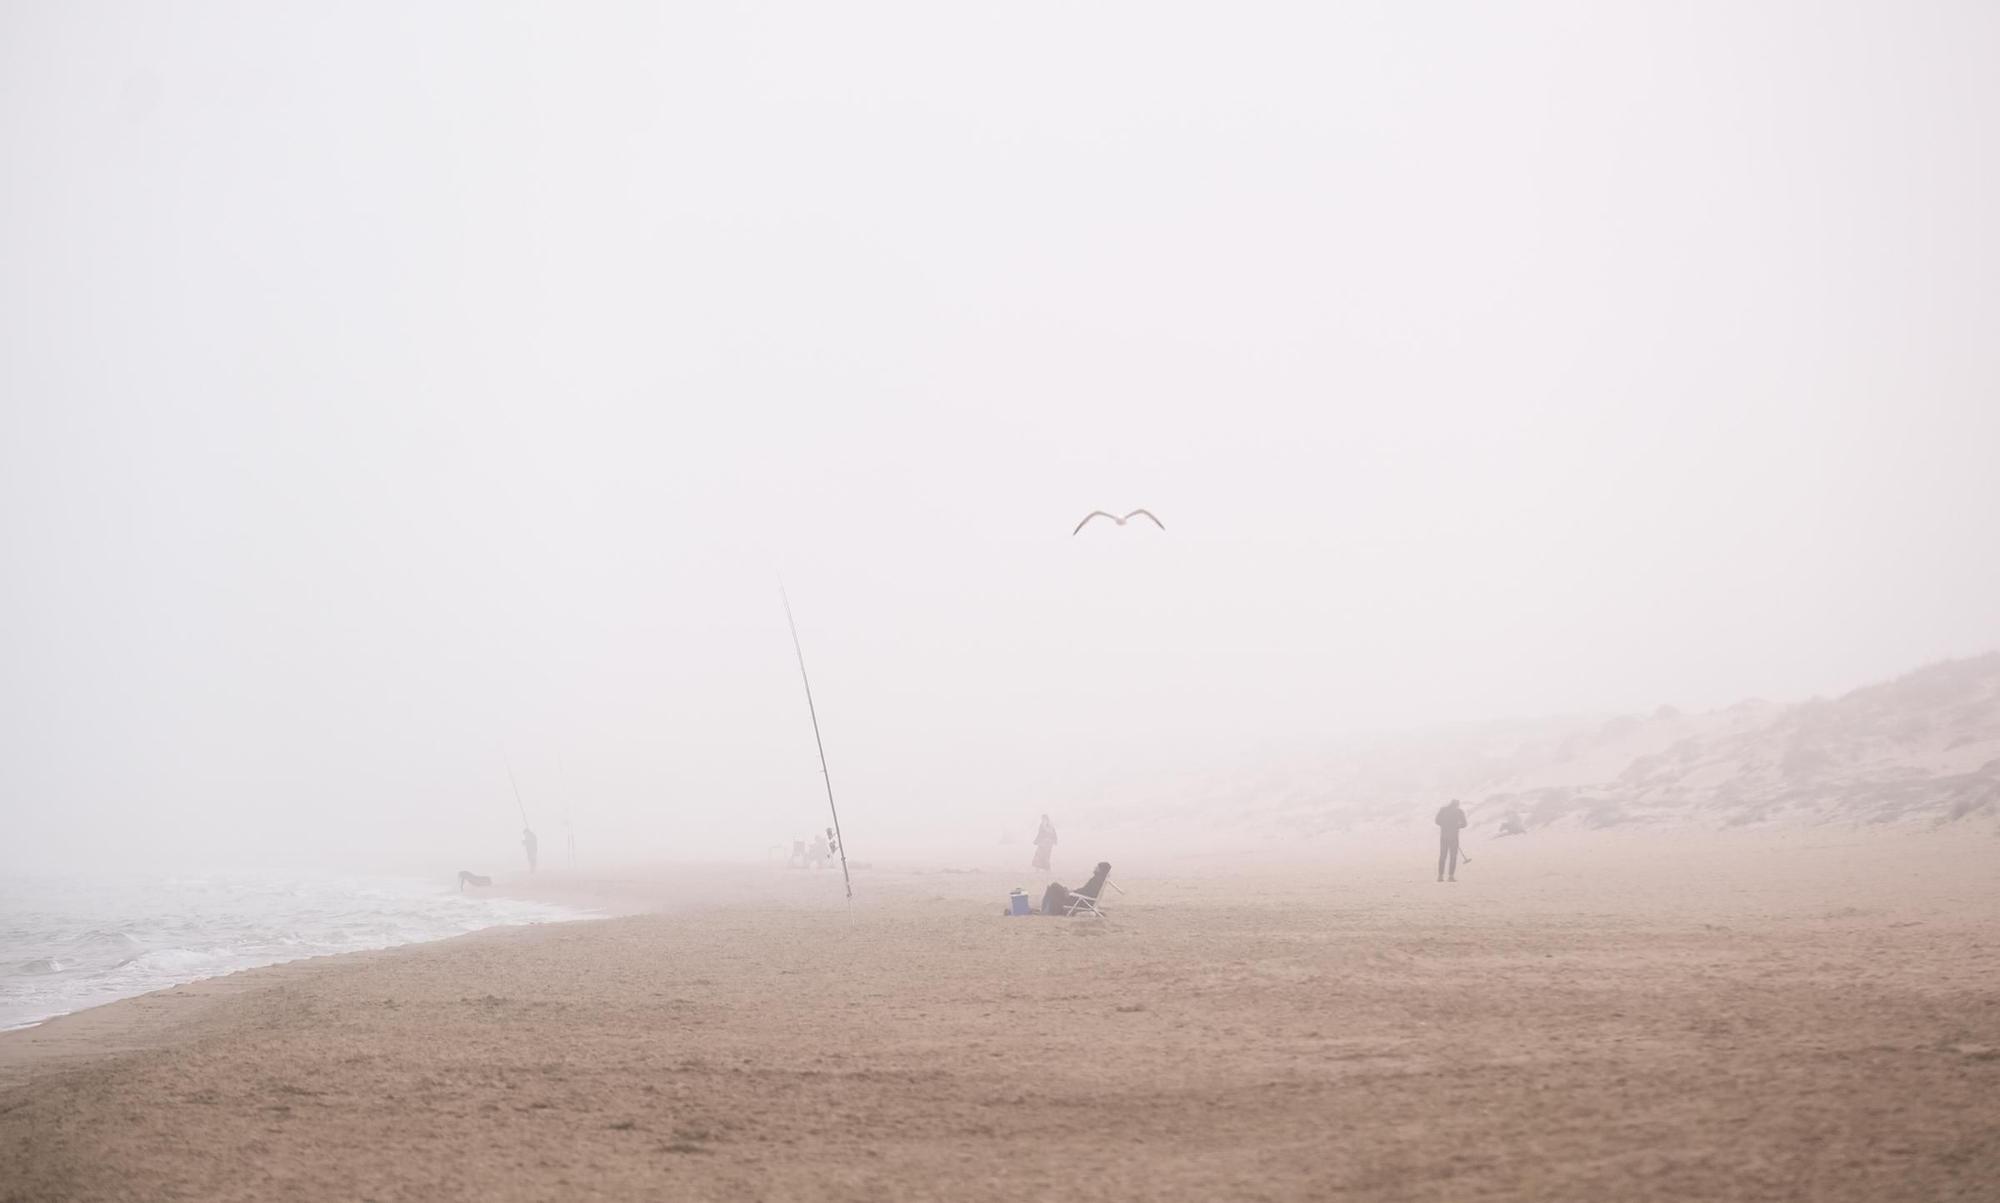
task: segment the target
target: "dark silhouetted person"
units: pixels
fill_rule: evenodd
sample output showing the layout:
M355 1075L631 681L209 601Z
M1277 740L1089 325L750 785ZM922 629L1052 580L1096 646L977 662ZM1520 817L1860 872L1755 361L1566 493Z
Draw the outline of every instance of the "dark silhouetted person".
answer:
M1053 848L1058 842L1056 832L1048 815L1041 816L1039 829L1033 841L1036 850L1031 867L1045 871L1051 869L1051 856Z
M1468 821L1459 801L1454 799L1438 811L1435 821L1440 830L1440 846L1438 866L1438 881L1455 881L1455 872L1460 855L1459 844L1459 833L1466 826Z
M1084 896L1096 902L1108 878L1111 867L1108 862L1099 862L1088 882L1073 892L1059 883L1053 883L1045 890L1039 914L1047 915L1068 915L1075 898Z
M538 863L538 840L532 830L524 827L521 841L532 873L536 871Z

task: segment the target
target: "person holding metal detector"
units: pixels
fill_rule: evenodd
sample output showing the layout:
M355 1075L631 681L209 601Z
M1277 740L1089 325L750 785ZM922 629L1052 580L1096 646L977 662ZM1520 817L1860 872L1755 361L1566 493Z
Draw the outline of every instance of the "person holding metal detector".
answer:
M1469 823L1458 799L1454 798L1437 812L1434 820L1440 831L1440 842L1438 866L1438 882L1455 881L1455 872L1461 858L1469 865L1470 858L1460 856L1459 833Z

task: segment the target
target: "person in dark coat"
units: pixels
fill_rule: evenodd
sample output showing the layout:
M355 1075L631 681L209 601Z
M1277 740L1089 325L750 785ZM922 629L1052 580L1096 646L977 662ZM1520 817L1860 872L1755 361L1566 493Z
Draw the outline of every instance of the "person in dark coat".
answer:
M1059 883L1052 883L1045 892L1039 913L1046 915L1064 916L1070 914L1070 908L1075 898L1084 897L1096 901L1105 885L1112 866L1107 862L1099 862L1088 882L1073 892Z
M1438 878L1440 882L1455 881L1455 872L1460 855L1459 844L1459 832L1469 823L1458 799L1453 799L1438 811L1434 821L1440 830L1440 843L1438 867Z

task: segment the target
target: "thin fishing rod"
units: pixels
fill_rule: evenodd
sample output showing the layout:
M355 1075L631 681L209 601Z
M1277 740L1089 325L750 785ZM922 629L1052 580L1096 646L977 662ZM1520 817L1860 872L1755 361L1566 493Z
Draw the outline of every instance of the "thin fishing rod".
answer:
M520 793L517 780L511 767L511 759L503 752L503 761L506 762L511 784L516 797L525 829L530 826L525 810L525 806Z
M794 643L807 699L827 793L830 811L833 819L835 843L840 856L847 899L852 900L852 887L845 855L846 846L841 831L822 739L799 638L788 596L781 583L781 594Z

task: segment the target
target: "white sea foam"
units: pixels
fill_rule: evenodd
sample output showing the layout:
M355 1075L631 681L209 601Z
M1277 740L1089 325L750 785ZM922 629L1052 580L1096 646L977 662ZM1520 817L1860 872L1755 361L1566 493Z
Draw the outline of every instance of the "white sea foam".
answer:
M338 877L256 877L236 875L205 877L10 880L0 884L0 1029L26 1026L60 1014L194 980L296 959L440 939L494 926L552 922L591 917L591 912L527 901L459 893L451 885L421 880Z

